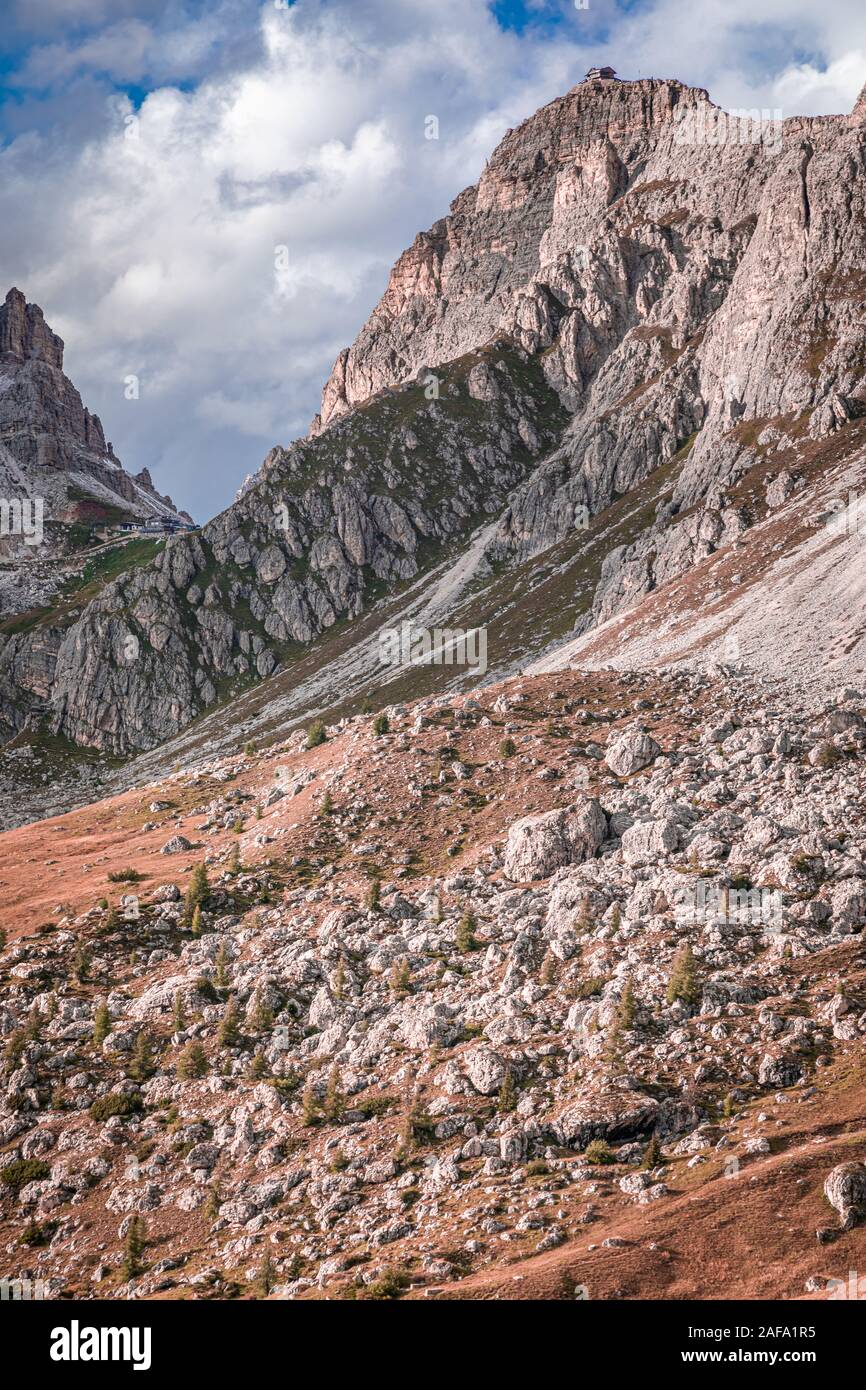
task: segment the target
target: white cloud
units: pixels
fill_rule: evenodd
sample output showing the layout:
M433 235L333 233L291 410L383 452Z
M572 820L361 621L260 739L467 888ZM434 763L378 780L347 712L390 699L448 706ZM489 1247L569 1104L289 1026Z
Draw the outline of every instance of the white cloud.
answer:
M335 354L351 340L384 288L391 263L416 234L445 212L452 197L474 179L503 131L580 79L589 63L605 57L627 76L654 73L708 86L714 98L729 106L782 106L786 113L849 109L866 72L858 39L860 0L833 0L824 15L808 0L697 0L684 18L682 0L666 0L617 17L611 3L595 10L612 28L602 46L577 12L557 32L504 33L479 0L303 0L285 12L263 3L254 44L245 30L236 55L216 38L239 11L234 0L192 14L150 6L104 6L105 26L70 41L55 32L30 57L30 72L62 84L101 66L130 81L140 69L179 74L187 62L211 67L192 90L161 84L136 112L125 98L101 99L98 119L70 136L57 119L0 147L0 290L18 283L67 341L67 368L130 469L149 466L158 485L203 516L230 500L243 476L257 467L269 447L305 431ZM141 378L140 400L125 401L122 380L131 371ZM424 139L425 117L438 116L440 139ZM76 0L54 0L55 15L71 14ZM289 249L285 269L274 263L278 246Z

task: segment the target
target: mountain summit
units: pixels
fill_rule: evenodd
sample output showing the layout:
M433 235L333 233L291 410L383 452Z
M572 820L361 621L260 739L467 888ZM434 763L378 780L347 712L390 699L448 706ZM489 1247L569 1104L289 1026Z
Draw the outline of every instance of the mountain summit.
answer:
M750 576L774 586L782 548L810 544L790 561L811 593L832 607L858 572L841 536L821 526L841 482L857 487L866 381L859 310L866 258L863 104L849 116L778 120L769 112L724 113L703 91L666 78L628 82L591 77L505 135L476 183L399 258L378 307L335 365L309 438L275 449L235 503L193 537L175 537L154 560L112 580L81 611L46 616L38 632L18 632L0 650L0 714L13 732L42 726L77 743L125 755L177 738L191 721L269 678L269 694L242 708L255 727L265 708L332 708L382 676L372 636L373 605L387 603L391 621L422 612L426 621L489 627L490 676L505 673L568 639L593 640L624 614L706 567L701 596L679 594L687 620L673 650L654 638L640 660L719 660L727 625L727 593L743 583L744 563L726 563L748 546ZM837 680L855 679L863 666L859 636L836 631L830 666L819 633L799 663L782 662L751 612L728 647L741 660L775 664L818 688L831 666ZM16 301L9 339L51 343ZM776 622L804 642L781 599ZM209 734L220 740L234 724L221 719ZM31 358L20 369L58 370ZM719 599L709 628L706 595ZM603 660L616 660L615 634Z

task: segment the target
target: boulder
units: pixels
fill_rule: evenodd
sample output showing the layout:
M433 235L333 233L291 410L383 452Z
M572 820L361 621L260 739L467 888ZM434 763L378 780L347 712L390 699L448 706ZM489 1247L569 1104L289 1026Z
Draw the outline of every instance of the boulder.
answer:
M548 877L557 869L570 864L579 863L594 856L607 835L607 820L597 800L588 798L578 806L522 818L510 827L504 855L503 870L505 877L513 881L529 881Z
M604 760L612 772L621 777L627 776L648 766L662 751L657 742L649 735L637 728L633 728L620 733L612 733L605 750Z
M841 1226L846 1230L851 1229L866 1212L866 1164L852 1161L837 1165L826 1178L824 1186L824 1194L832 1207L839 1213Z

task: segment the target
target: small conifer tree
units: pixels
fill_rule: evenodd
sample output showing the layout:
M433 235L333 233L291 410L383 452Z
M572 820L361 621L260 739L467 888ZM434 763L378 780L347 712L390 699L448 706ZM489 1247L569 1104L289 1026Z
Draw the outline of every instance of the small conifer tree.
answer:
M207 1074L209 1067L207 1056L201 1042L192 1039L181 1051L177 1064L177 1074L180 1079L186 1081L201 1079Z
M499 1113L508 1113L514 1110L517 1102L517 1098L510 1067L505 1072L499 1091L497 1106Z
M111 1030L111 1021L109 1011L104 1002L97 1008L94 1020L93 1042L95 1046L101 1047Z
M238 1021L236 1007L233 999L229 999L218 1029L218 1042L221 1047L237 1047L241 1045L242 1039Z
M458 924L455 937L456 949L462 953L468 953L474 950L478 944L475 935L476 920L472 911L468 911L463 914Z
M667 989L667 1002L671 1004L678 1000L688 1005L695 1004L699 996L699 987L697 979L697 966L691 946L687 942L677 951L672 964L672 970Z

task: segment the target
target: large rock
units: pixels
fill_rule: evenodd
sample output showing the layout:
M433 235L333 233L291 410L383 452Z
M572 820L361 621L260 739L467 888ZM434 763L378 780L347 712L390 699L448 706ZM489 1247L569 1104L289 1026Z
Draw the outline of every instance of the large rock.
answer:
M511 881L527 881L549 877L556 869L592 858L607 835L607 820L597 800L588 798L578 806L522 818L510 827L504 855L503 872Z
M507 1064L499 1054L481 1047L470 1053L466 1059L466 1067L469 1078L475 1090L484 1095L490 1095L499 1091L507 1070Z
M854 1226L866 1213L866 1164L852 1161L837 1165L829 1174L824 1185L824 1194L831 1205L839 1214L842 1227L847 1230Z
M848 934L861 931L866 920L866 883L859 879L849 879L837 884L830 892L830 902L833 929L839 934Z
M624 831L622 838L622 853L625 863L631 866L654 864L679 848L681 840L681 834L678 825L672 820L640 822Z
M648 766L662 751L660 745L649 735L639 729L635 728L621 733L613 733L608 741L604 758L607 765L617 776L627 776Z

